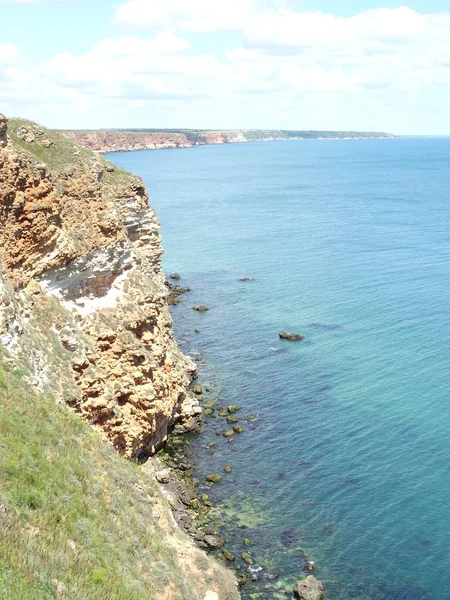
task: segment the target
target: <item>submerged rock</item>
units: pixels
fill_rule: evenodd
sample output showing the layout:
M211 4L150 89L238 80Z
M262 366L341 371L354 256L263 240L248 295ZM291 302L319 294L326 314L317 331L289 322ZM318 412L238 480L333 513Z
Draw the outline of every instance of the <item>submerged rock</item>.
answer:
M232 466L230 465L228 465L224 467L224 472L227 473L231 473L232 471Z
M230 405L227 407L228 413L230 413L231 414L239 411L242 408L238 405Z
M192 390L194 394L198 395L202 395L203 393L203 389L201 385L197 384L195 385L194 385Z
M325 596L324 595L324 589L322 583L313 576L311 575L302 580L298 581L294 589L294 593L295 597L299 600L323 600Z
M285 331L283 331L279 333L279 337L286 340L293 341L302 341L305 337L299 334L289 333Z
M224 437L228 437L229 438L233 436L234 434L234 432L231 428L230 430L226 430L223 434Z
M170 275L170 278L174 280L180 280L181 278L180 274L176 272Z
M225 559L231 562L236 560L235 556L229 552L225 550L223 550L222 553Z
M233 415L230 415L226 417L226 421L231 424L233 423L237 423L239 420L237 416Z
M204 540L205 543L211 548L221 548L225 545L225 541L221 536L215 535L205 535Z
M166 281L165 284L168 291L168 304L171 306L176 306L180 301L183 294L190 292L190 288L186 287L182 287L171 283L168 281Z
M222 476L219 474L211 474L206 476L206 481L213 483L218 483L222 481Z
M241 554L241 558L249 565L253 565L253 561L249 553L247 552L242 552Z
M243 426L239 425L237 425L233 427L233 430L234 432L239 434L243 432L244 430Z
M205 305L197 305L193 307L193 310L200 312L204 312L209 310L209 307Z
M295 530L284 530L282 533L281 538L282 544L286 547L293 547L297 544L298 540L298 536Z

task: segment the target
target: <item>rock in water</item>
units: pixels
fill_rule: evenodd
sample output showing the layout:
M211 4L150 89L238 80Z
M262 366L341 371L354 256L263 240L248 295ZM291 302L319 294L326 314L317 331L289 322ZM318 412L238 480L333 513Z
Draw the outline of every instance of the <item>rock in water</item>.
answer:
M197 305L193 307L193 310L195 310L199 312L205 312L209 310L209 307L205 305Z
M220 548L224 547L225 541L222 537L214 535L206 535L204 538L204 542L211 548Z
M238 422L239 420L237 416L233 415L230 415L226 417L226 419L227 423L232 424L234 424Z
M302 580L298 581L294 589L294 593L295 597L299 600L323 600L325 596L324 595L324 589L322 583L313 576L311 575Z
M278 336L282 339L285 339L291 341L302 341L304 338L304 336L297 334L289 333L285 331L281 331Z
M179 280L181 277L179 273L172 273L170 276L171 279L175 280Z

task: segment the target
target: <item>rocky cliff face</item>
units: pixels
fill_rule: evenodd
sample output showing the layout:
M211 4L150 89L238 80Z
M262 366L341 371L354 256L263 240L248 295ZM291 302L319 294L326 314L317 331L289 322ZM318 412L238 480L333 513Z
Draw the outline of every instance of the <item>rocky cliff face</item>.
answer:
M148 204L147 194L141 180L114 167L102 158L79 148L73 142L30 123L9 121L0 116L0 342L29 367L31 384L40 389L52 389L60 402L65 402L100 431L115 448L128 457L154 452L164 441L175 422L194 423L199 411L196 400L186 391L196 371L193 363L180 352L173 337L164 276L160 263L162 251L157 217Z
M203 134L191 133L127 132L123 131L66 131L61 134L85 148L97 152L132 151L177 148L189 148L193 146L200 145L247 142L242 132L236 131L208 132Z

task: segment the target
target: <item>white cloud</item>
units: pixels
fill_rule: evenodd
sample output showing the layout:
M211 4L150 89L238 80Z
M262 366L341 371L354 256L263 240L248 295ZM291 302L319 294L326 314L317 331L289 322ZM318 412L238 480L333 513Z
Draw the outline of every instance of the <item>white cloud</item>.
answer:
M407 7L402 7L395 9L381 8L364 12L352 17L344 18L318 12L295 12L284 9L263 11L254 19L246 24L243 35L245 49L228 53L233 63L244 63L249 60L253 63L278 64L281 79L284 71L292 74L286 78L293 81L292 72L298 77L298 88L315 90L326 89L364 90L394 86L405 89L429 85L450 65L450 13L423 15Z
M19 49L16 45L12 44L0 44L0 66L11 65L19 54Z
M94 46L94 51L104 55L129 56L141 56L159 54L174 54L189 49L190 45L188 40L179 37L169 32L160 32L154 38L150 40L132 36L123 36L117 39L107 39L103 40Z
M449 37L450 13L438 15L422 15L406 6L394 9L381 8L366 11L354 16L345 18L319 12L296 12L285 10L261 12L256 19L247 22L244 33L247 47L290 50L301 49L337 49L344 50L348 53L361 54L382 53L405 44L419 44L426 42L436 43Z
M236 29L242 32L242 47L229 50L226 55L233 73L230 81L231 89L249 91L271 88L319 91L374 90L396 86L404 89L415 90L434 81L444 81L448 75L445 71L450 67L450 13L421 14L405 6L394 9L382 8L365 11L350 17L338 17L332 14L289 10L283 0L196 0L129 0L116 11L116 23L135 26L201 32Z
M83 54L61 53L28 72L17 70L18 48L12 45L0 45L0 100L16 104L29 99L29 106L53 107L66 119L78 110L97 117L99 126L114 126L114 121L105 122L104 118L119 114L117 126L132 124L126 118L134 110L136 126L243 126L330 127L332 118L337 120L335 126L345 128L355 120L353 127L368 128L357 124L358 107L370 118L390 114L388 106L408 104L413 96L432 90L437 103L444 104L439 91L450 84L450 13L421 14L409 8L371 10L345 18L319 12L289 11L282 0L251 0L220 2L213 0L130 0L119 8L116 18L123 23L160 28L151 38L129 35L103 39ZM201 32L234 28L241 32L241 43L214 55L199 51L176 31L184 30ZM154 120L156 114L166 117L165 124ZM396 129L379 123L371 128ZM344 115L347 121L339 123Z
M104 98L132 98L142 100L161 97L168 98L208 97L217 93L216 81L227 68L214 57L208 55L186 56L183 52L190 47L187 41L170 33L159 33L151 40L130 36L124 36L114 40L106 39L96 44L91 52L78 56L67 53L58 55L43 64L39 70L41 77L52 84L79 90L85 94L100 95Z
M256 0L129 0L117 9L115 17L117 24L135 27L160 28L174 28L194 32L208 32L220 30L240 30L256 8Z

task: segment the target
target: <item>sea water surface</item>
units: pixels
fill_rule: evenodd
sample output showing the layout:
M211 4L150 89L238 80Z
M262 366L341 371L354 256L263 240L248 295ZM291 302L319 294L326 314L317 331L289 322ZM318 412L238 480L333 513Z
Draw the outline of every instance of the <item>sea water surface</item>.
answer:
M408 139L349 141L282 141L115 154L108 156L117 164L143 177L160 220L167 272L178 271L191 290L174 312L176 334L190 356L202 355L201 382L209 382L220 405L238 404L245 431L230 442L213 432L225 428L222 419L210 419L205 434L193 442L201 478L230 464L234 470L209 492L213 500L224 502L232 525L230 548L239 556L243 537L249 538L255 563L264 567L259 576L285 587L300 577L306 558L316 561L316 575L326 584L328 600L449 600L450 589L450 138L412 138ZM306 336L300 343L279 340L278 332L283 329ZM258 590L261 598L273 598L271 589L248 587L243 598ZM206 314L193 311L191 306L203 302L211 308ZM217 443L213 456L205 446L210 439ZM247 419L256 412L259 420Z

